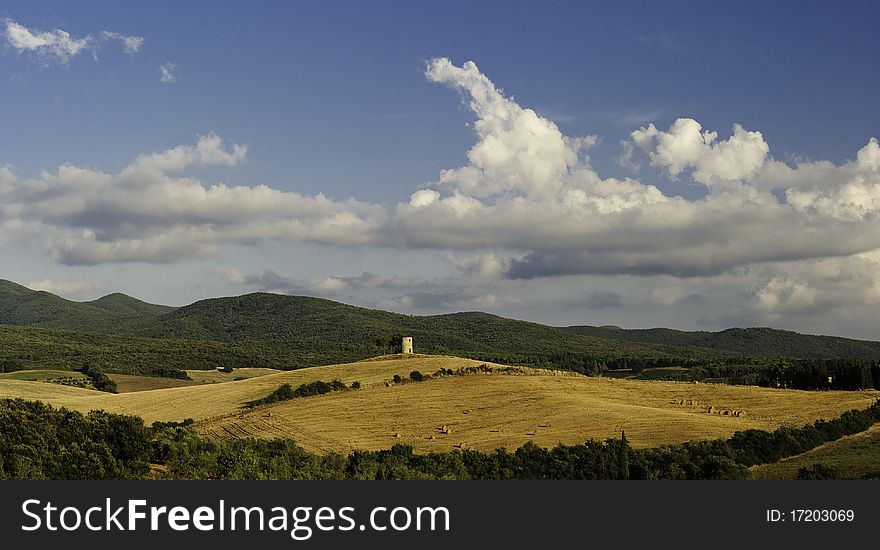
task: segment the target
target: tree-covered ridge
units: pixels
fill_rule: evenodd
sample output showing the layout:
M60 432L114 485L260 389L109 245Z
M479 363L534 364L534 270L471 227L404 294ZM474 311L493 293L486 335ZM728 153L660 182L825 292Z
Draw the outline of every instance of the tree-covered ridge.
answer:
M376 355L376 346L354 346L343 343L331 345L325 340L315 341L307 340L287 342L225 342L206 340L165 339L122 336L29 327L0 325L0 371L12 371L47 368L76 371L88 363L111 373L162 376L176 378L186 377L185 369L211 370L220 367L294 369L318 365L344 363Z
M35 291L10 281L0 280L0 324L19 325L84 331L113 333L121 330L132 320L140 317L165 313L173 309L166 306L159 306L140 301L122 294L112 294L91 302L77 302L65 299L45 291Z
M880 342L858 340L840 337L802 334L795 332L764 327L746 328L731 328L717 332L699 331L682 331L664 328L642 329L624 329L617 327L571 326L564 329L570 333L591 336L598 338L651 345L680 347L702 352L752 356L781 357L815 359L848 358L880 358Z
M180 308L152 305L118 293L87 303L72 302L45 292L36 292L10 282L0 281L0 361L14 360L30 368L55 368L78 369L87 361L111 373L178 375L183 368L211 369L221 365L286 369L349 362L388 353L380 343L400 334L413 335L418 353L453 355L487 361L557 367L593 375L619 368L643 369L658 366L710 367L706 374L743 363L733 375L750 384L740 375L766 364L766 358L880 360L880 343L802 334L771 329L732 329L716 333L675 331L669 329L625 330L614 327L554 327L476 312L426 316L405 315L353 306L319 298L261 293L204 300ZM697 380L698 370L688 376Z
M174 307L162 305L152 304L121 293L112 293L92 301L84 302L84 304L99 308L108 311L131 316L150 316L168 313L174 310Z

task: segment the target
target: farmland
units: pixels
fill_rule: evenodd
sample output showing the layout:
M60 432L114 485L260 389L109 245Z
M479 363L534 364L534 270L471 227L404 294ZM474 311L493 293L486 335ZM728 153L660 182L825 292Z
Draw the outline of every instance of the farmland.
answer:
M289 437L308 450L345 452L355 449L384 449L401 442L410 445L418 452L443 451L465 448L488 451L499 447L516 448L530 440L543 446L617 437L623 429L634 448L645 448L662 444L723 437L748 428L771 430L782 425L801 426L820 418L831 419L848 410L867 407L880 395L877 391L846 392L838 391L813 392L738 386L585 377L571 373L487 364L490 368L512 370L511 374L475 374L439 377L421 382L391 383L395 374L406 378L414 369L429 375L442 368L455 370L485 364L474 360L442 356L416 356L308 368L233 381L123 393L116 395L38 382L0 380L0 397L30 397L83 412L96 409L140 416L148 422L195 419L198 432L214 437ZM253 410L246 410L245 403L266 396L285 382L295 386L319 380L360 381L362 389L289 401ZM724 411L741 411L741 416L725 415Z

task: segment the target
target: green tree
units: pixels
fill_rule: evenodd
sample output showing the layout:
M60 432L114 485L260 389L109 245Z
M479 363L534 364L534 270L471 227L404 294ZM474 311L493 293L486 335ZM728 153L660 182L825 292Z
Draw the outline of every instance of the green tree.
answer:
M629 479L630 475L629 470L629 444L624 432L622 429L620 447L618 453L618 479Z

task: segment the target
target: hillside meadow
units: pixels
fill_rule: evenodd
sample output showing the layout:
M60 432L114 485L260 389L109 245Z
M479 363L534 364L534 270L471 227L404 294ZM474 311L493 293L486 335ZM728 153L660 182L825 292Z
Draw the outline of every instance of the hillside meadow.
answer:
M357 362L268 374L243 380L123 393L116 395L46 383L0 379L0 396L36 399L82 412L98 409L143 417L147 422L195 419L197 432L214 437L290 437L306 449L317 452L385 449L399 442L412 446L417 452L446 451L462 448L489 451L499 447L514 449L529 441L549 447L561 442L568 444L618 437L623 429L634 448L724 437L748 428L771 430L783 425L802 426L820 418L831 419L848 410L865 408L880 396L878 391L827 391L815 392L751 387L588 377L560 371L510 367L461 358L441 356L416 356ZM360 381L361 389L293 400L249 410L245 403L264 397L285 383L293 385L338 379L348 385ZM445 376L414 383L406 380L411 370L430 375L442 368L455 370L484 365L510 374L474 374ZM403 378L405 383L391 383L395 374Z

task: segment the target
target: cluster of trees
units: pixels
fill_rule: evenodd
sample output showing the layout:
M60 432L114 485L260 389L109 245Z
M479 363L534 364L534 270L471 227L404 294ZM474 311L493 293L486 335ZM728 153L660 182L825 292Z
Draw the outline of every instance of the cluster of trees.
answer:
M502 449L489 453L470 450L415 455L411 447L398 444L387 450L318 455L306 451L290 440L209 439L194 432L191 420L180 423L155 423L147 429L140 418L97 412L86 415L33 402L0 399L0 479L125 479L146 477L150 463L164 465L162 477L181 479L740 479L748 477L748 466L776 461L800 453L828 441L865 430L880 419L880 401L865 410L850 411L835 420L818 422L801 428L784 427L772 432L748 430L725 440L697 441L640 450L632 449L625 437L545 448L529 443L512 452ZM829 477L834 473L815 467L802 476Z
M671 356L598 356L591 354L587 354L568 352L550 354L545 360L550 366L563 370L568 370L589 375L600 375L609 370L615 370L628 369L635 373L639 373L646 369L675 366L689 368L707 364L707 358Z
M349 389L344 383L337 379L335 379L330 382L317 381L301 384L295 389L288 383L283 384L267 396L247 403L248 407L253 408L258 406L270 404L302 397L308 397L317 395L321 395L335 391L343 391ZM360 383L358 382L353 382L350 389L360 389Z
M19 359L5 359L0 361L0 373L7 373L14 372L28 369L25 363Z
M117 393L117 384L105 374L101 368L100 368L87 363L80 368L80 372L90 379L91 382L96 390L112 393Z
M64 409L57 409L39 402L5 399L0 401L0 479L142 479L149 470L151 432L140 418L106 413L100 410L86 415Z
M645 357L605 357L567 352L561 352L549 356L546 360L549 367L577 372L588 375L609 375L624 369L637 375L638 379L657 380L696 381L711 380L738 385L752 385L810 390L827 389L847 390L870 389L880 389L880 361L868 359L789 359L774 357L740 357L704 358L669 356ZM655 370L663 367L682 367L674 370Z

